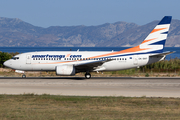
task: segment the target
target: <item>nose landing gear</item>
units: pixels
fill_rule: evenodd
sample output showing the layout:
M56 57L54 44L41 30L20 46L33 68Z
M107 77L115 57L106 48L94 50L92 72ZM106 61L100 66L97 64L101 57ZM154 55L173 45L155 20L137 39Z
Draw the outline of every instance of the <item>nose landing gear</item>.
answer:
M17 70L14 71L17 73L23 74L22 77L22 78L26 78L25 71Z

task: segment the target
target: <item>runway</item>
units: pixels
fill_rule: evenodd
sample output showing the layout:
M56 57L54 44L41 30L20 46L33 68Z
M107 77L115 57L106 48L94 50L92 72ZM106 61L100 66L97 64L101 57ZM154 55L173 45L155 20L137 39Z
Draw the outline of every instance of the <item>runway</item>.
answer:
M85 79L82 77L52 77L38 78L34 77L24 79L20 78L8 77L0 77L0 94L22 94L26 93L43 94L60 95L79 96L119 96L136 97L140 97L144 96L149 97L180 97L180 78L142 78L120 77L95 77L91 79Z

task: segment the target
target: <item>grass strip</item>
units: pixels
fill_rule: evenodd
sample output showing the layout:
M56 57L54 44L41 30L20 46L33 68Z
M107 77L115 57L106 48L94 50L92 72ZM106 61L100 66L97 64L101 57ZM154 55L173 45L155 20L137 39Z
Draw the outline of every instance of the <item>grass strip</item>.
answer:
M30 120L34 119L38 120L41 119L45 120L64 119L71 119L76 120L85 119L89 120L96 119L96 120L101 119L111 120L116 119L141 119L145 120L156 119L180 119L180 98L152 98L142 97L138 98L134 97L92 97L70 96L46 95L48 94L41 95L29 94L25 94L23 95L0 95L0 119L12 119L25 120L23 119Z

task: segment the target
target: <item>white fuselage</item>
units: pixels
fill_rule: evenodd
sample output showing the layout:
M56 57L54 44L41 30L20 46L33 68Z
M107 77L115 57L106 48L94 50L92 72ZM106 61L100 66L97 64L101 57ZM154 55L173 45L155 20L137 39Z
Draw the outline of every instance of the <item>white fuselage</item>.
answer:
M57 51L46 51L42 52L33 52L23 53L15 56L14 58L7 61L3 64L6 66L16 70L29 71L54 71L56 70L56 66L62 65L66 65L71 64L69 65L77 66L81 64L86 64L87 62L104 60L109 59L113 59L98 66L92 70L94 71L113 71L126 69L133 68L149 64L155 62L159 61L164 58L162 57L157 57L153 58L149 57L149 54L129 55L108 57L101 57L91 58L94 56L100 56L104 54L108 54L112 52L89 52L83 51L85 52L73 51L65 51L61 52ZM78 71L81 72L83 71Z

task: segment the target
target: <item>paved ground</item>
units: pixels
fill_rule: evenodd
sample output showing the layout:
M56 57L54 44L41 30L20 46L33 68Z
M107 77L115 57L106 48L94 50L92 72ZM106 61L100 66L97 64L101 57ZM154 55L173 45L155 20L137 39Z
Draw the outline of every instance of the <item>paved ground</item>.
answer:
M65 77L33 78L34 77L24 79L20 78L6 77L0 77L0 94L19 94L28 93L41 94L64 95L86 96L130 96L135 97L133 96L140 97L144 96L149 97L180 97L180 78L146 78L116 77L95 77L91 79L86 79L79 77Z

